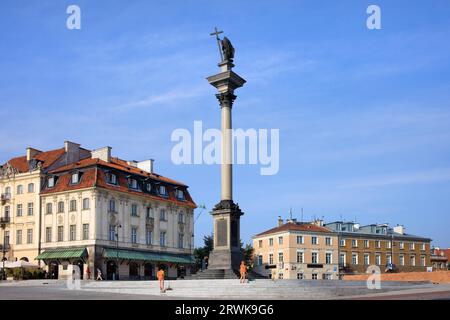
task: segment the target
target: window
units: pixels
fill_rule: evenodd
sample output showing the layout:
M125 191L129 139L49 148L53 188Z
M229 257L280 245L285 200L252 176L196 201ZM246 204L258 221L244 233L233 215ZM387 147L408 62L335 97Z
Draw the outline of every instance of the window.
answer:
M346 244L346 240L344 239L340 239L339 243L341 247L342 246L345 246Z
M325 243L327 246L331 246L332 244L332 238L330 237L326 237L325 239Z
M112 173L108 173L106 174L107 180L107 182L110 184L117 185L117 175Z
M263 265L263 256L262 255L258 255L257 262L258 260L258 264L259 266Z
M279 273L278 275L278 279L283 279L284 277L283 273Z
M364 240L364 247L367 248L369 247L369 240Z
M364 255L364 265L370 265L370 255L366 253Z
M410 258L410 264L411 266L415 266L416 264L416 259L415 255L411 255Z
M332 264L332 253L326 253L326 264Z
M166 232L160 232L160 246L166 246Z
M177 199L182 200L186 199L185 198L184 193L182 190L176 190L176 195Z
M389 254L387 254L386 257L386 264L392 264L392 256Z
M297 279L301 280L305 278L304 277L303 273L297 273Z
M402 267L403 266L405 265L404 256L405 255L399 255L399 263Z
M313 264L317 264L318 262L318 253L316 252L312 252L311 257L311 263Z
M392 242L390 241L386 241L386 247L387 249L391 249L392 247Z
M64 241L64 230L63 226L58 226L58 237L57 241L60 242Z
M28 216L32 216L34 213L34 203L28 203L28 209L27 213L28 211Z
M166 187L161 185L159 188L159 194L163 196L166 196L167 194L167 192Z
M185 223L184 217L184 213L182 212L180 212L178 218L178 222L181 223Z
M421 256L420 260L421 262L420 263L422 267L425 267L426 265L426 257L425 256Z
M352 239L352 247L357 247L357 240L356 239Z
M83 240L88 240L89 238L89 224L83 224Z
M79 173L73 173L71 176L71 184L78 184L79 180Z
M134 216L138 216L138 208L137 204L132 204L131 209L131 215Z
M138 189L138 183L136 179L130 179L129 186L132 189Z
M299 251L297 253L297 263L304 263L304 253Z
M184 248L184 234L181 234L181 232L178 236L178 248Z
M16 243L17 245L21 245L22 243L22 230L17 230L16 233Z
M352 264L357 265L358 263L358 255L357 253L353 253L352 256Z
M116 201L112 199L109 202L109 212L114 212L115 214L116 210Z
M131 242L134 244L138 243L137 242L137 229L136 227L132 227L131 230Z
M11 195L11 188L10 187L6 187L5 190L5 194L9 196Z
M297 244L304 244L304 240L303 236L297 236Z
M116 239L115 225L110 225L109 228L109 241L115 241Z
M165 209L161 209L160 212L160 220L162 221L166 221L166 213Z
M148 245L152 245L153 240L152 242L153 237L152 230L149 228L147 228L146 231L146 244Z
M273 238L269 238L269 246L273 246Z
M319 279L318 278L318 274L317 273L313 273L312 275L312 279L315 280Z
M346 263L346 255L345 253L341 253L339 256L339 262L341 265L345 265Z
M426 249L425 243L422 243L421 246L421 251L425 251Z
M151 183L146 183L146 188L147 192L151 192L152 191L152 187Z
M21 217L23 214L23 206L22 204L18 204L17 206L16 215L17 217Z
M381 264L381 256L380 254L376 254L375 257L375 264L378 266L382 265Z
M49 177L47 180L47 187L49 188L53 188L55 185L55 178L53 177Z
M75 200L71 200L70 203L69 210L72 212L77 210L77 201Z
M64 202L60 201L59 203L58 201L58 213L63 213L64 211Z
M45 233L46 235L45 236L46 242L50 243L51 241L52 243L52 228L50 227L46 227L46 233Z
M88 210L90 207L90 203L89 198L84 198L82 202L83 203L82 206L83 210Z
M23 185L18 185L17 188L17 193L18 195L23 194Z
M10 217L10 206L5 206L4 210L4 214L6 218Z
M151 207L147 207L146 210L146 218L153 218L153 211Z
M46 206L46 214L52 214L52 203L47 203Z
M260 240L258 242L258 248L262 248L263 244L263 242L264 241Z
M415 243L410 243L410 250L415 250Z
M404 242L400 242L399 244L399 248L402 249L404 249Z
M28 193L33 193L34 191L34 183L29 183L28 186Z
M375 247L377 248L381 248L381 242L378 240L376 240L375 243Z
M311 242L313 245L317 245L318 244L318 240L316 236L312 236L311 238Z
M33 242L33 229L27 229L27 244L32 244Z
M4 239L5 245L9 245L10 243L10 232L5 230L4 233Z
M279 252L278 255L278 261L279 263L283 263L284 262L283 258L284 260L283 252Z
M76 225L70 225L69 234L69 241L75 241L76 239Z
M269 265L273 265L273 254L271 254L273 253L269 254Z
M283 243L283 238L281 235L279 238L278 236L278 241L279 245L282 245Z

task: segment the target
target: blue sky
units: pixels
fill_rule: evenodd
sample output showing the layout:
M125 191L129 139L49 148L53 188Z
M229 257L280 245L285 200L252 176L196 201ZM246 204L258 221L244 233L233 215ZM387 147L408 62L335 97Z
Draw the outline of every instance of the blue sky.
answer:
M236 48L235 71L249 81L238 93L233 112L235 128L280 128L280 172L273 176L260 176L258 165L235 166L235 198L245 213L241 223L243 240L247 243L252 235L275 226L277 216L287 217L290 206L298 219L303 207L305 220L323 216L328 221L357 219L361 224L378 223L404 224L410 233L431 237L435 245L450 246L450 42L450 4L447 0L419 1L228 1L226 7L220 1L43 1L3 0L0 6L0 114L2 118L0 154L1 162L23 153L27 146L43 149L60 148L65 140L77 141L88 149L111 145L114 155L129 159L156 158L155 171L187 183L196 202L207 206L196 223L196 245L212 228L210 210L220 197L219 166L172 164L170 135L175 128L192 129L194 120L202 120L205 128L218 128L220 113L214 90L204 78L217 72L217 43L208 35L216 25L224 30ZM82 17L82 30L68 30L66 9L69 4L80 5ZM366 8L371 3L381 7L382 30L368 30Z

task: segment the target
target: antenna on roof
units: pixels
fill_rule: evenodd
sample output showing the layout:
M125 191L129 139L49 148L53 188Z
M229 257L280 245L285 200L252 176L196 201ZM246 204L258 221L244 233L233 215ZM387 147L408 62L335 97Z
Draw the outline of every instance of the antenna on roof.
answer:
M292 220L292 208L291 206L289 210L290 220Z
M301 222L303 222L303 208L301 208Z

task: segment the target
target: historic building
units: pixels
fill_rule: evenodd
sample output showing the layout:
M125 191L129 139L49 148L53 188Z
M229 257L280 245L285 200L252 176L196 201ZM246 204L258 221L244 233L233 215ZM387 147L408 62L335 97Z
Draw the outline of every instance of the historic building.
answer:
M99 269L106 279L136 279L153 278L157 267L165 268L170 279L189 272L193 247L193 211L196 207L188 192L186 185L154 173L153 160L141 161L126 161L112 156L110 147L90 151L82 148L76 143L66 142L64 149L48 152L31 151L30 156L10 160L2 168L1 182L3 219L10 218L9 224L5 224L4 237L9 244L7 258L11 260L25 258L31 262L35 260L42 262L51 277L60 278L69 276L78 269L84 278L89 270L93 278ZM27 196L12 194L12 190L23 184L26 193L29 183L34 183L34 191ZM19 210L22 203L22 213L17 217Z
M338 221L325 224L326 227L334 231L339 236L339 265L341 273L364 273L370 265L374 265L379 266L382 273L392 271L397 272L426 271L426 267L430 265L430 245L431 239L405 233L404 226L397 226L392 228L387 224L373 224L360 227L359 223Z
M445 270L449 270L450 268L449 260L450 254L450 248L448 249L442 249L437 247L432 249L431 254L431 259L430 257L431 263L432 268L433 266L433 271Z
M326 228L318 221L311 223L298 222L294 219L290 219L285 223L279 218L277 227L271 229L256 235L253 238L254 256L254 271L259 274L270 277L274 276L280 279L338 279L338 239L337 234Z

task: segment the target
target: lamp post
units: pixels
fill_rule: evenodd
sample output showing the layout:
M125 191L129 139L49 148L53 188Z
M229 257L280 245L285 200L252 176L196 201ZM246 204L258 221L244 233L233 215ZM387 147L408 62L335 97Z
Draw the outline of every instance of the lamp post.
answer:
M116 234L115 232L116 240L116 269L114 275L114 280L119 280L119 255L118 251L119 245L119 228L123 227L119 224L117 224L116 227Z
M1 280L4 280L5 278L5 270L6 250L6 245L7 247L6 240L6 231L5 233L6 226L9 222L9 217L7 216L5 217L0 218L0 228L2 229L3 233L3 239L2 254L3 252L2 259L2 269Z

